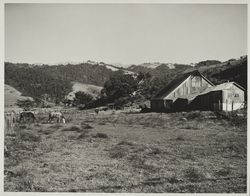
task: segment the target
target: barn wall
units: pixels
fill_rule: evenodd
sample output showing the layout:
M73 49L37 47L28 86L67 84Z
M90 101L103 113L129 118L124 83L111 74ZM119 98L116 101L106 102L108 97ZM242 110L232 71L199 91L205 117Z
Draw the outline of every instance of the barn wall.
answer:
M155 99L152 99L150 103L150 106L151 110L156 112L161 111L171 111L172 107L172 102L173 104L172 100Z
M194 110L209 111L217 111L222 110L222 91L211 91L213 92L209 92L209 93L197 96L190 104L190 110Z
M152 111L159 111L163 109L164 107L164 100L153 99L155 100L151 100L150 105Z
M238 86L233 85L230 89L224 90L223 91L223 110L226 111L231 111L243 108L244 106L245 98L244 91L237 87Z
M183 97L184 97L187 95L195 93L200 92L209 87L211 87L211 85L205 80L200 76L190 76L182 83L172 92L167 96L163 99L170 99L174 101L178 98Z

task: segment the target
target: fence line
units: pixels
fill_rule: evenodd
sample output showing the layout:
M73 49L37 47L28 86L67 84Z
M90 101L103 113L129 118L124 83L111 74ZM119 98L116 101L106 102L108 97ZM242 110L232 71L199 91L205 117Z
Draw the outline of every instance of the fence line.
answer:
M18 116L17 114L13 112L8 112L10 113L5 113L4 115L5 123L5 127L4 125L5 131L7 131L9 133L14 131L15 124L17 123Z

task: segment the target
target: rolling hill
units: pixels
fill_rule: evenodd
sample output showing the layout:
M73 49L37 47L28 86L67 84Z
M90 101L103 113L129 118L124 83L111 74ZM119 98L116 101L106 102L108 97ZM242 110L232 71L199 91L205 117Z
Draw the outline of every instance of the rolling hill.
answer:
M76 92L81 91L91 95L95 98L99 96L102 89L102 87L94 85L86 84L77 82L73 82L73 86L72 87L73 91L72 91L67 95L67 99L72 100L74 99L75 95Z
M177 76L186 72L194 70L198 70L214 83L219 84L228 80L236 82L247 89L247 56L243 56L237 59L233 59L223 62L212 60L201 61L193 66L186 64L154 63L145 63L124 68L100 62L88 61L76 64L63 64L50 66L42 64L42 65L23 64L5 63L5 83L15 88L24 95L36 98L41 98L45 96L49 96L50 101L57 103L64 99L66 95L71 94L79 90L88 92L89 85L99 86L95 89L97 93L107 80L111 77L120 74L129 74L134 76L143 75L144 81L139 84L139 88L142 96L147 99L148 99L173 80Z
M18 100L24 100L28 99L33 100L33 98L25 96L22 96L22 93L17 90L11 86L6 84L5 83L4 90L4 105L5 109L8 108L18 108L18 106L16 104Z

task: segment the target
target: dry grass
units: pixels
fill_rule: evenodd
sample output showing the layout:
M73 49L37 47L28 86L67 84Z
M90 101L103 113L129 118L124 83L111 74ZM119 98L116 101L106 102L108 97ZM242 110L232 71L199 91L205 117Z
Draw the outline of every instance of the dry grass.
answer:
M47 124L45 116L38 117L38 123L24 123L16 127L14 133L5 133L5 144L7 148L5 154L4 167L5 171L4 186L4 191L27 191L42 192L46 191L57 192L142 192L146 193L175 192L189 192L216 193L233 192L242 193L246 192L247 142L247 134L246 117L236 116L232 122L233 116L220 115L209 112L200 112L165 114L150 113L134 114L90 115L86 110L81 113L73 114L65 114L66 118L72 119L65 124Z

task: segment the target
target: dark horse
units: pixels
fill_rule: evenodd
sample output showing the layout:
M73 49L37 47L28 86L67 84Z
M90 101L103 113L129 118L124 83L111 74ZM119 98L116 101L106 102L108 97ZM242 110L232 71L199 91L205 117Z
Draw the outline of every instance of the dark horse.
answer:
M20 117L19 122L24 121L26 119L32 119L33 121L33 123L36 119L34 113L30 111L24 111L20 113Z

